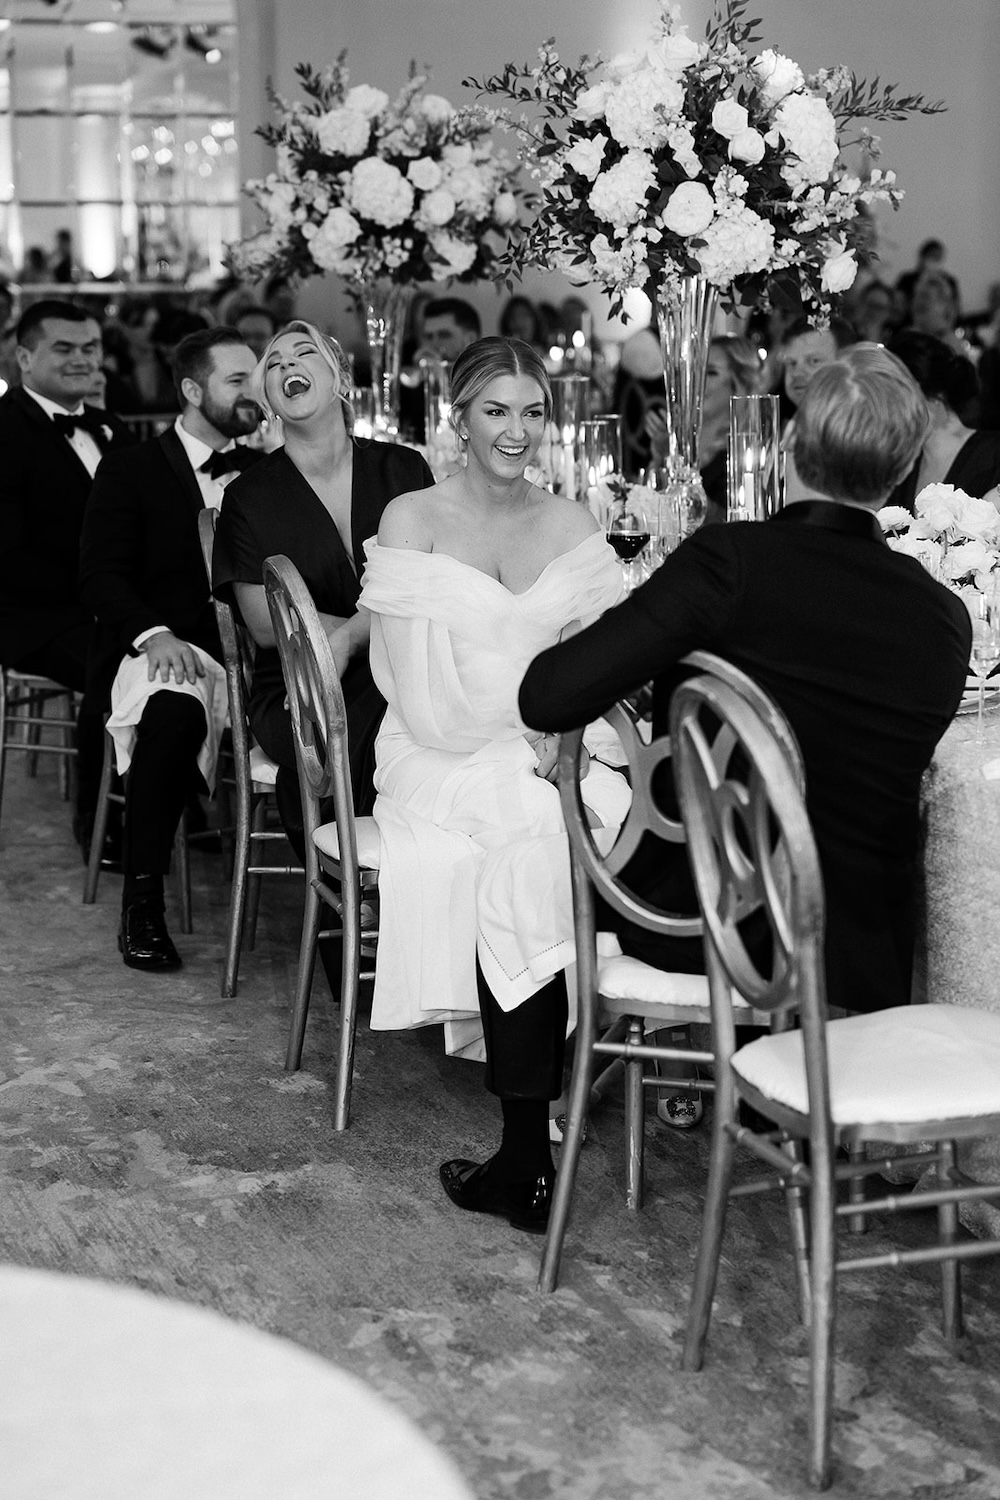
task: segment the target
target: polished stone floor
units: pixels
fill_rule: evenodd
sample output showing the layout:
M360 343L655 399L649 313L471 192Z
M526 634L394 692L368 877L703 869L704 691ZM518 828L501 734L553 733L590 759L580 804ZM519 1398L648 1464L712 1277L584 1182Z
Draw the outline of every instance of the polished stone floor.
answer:
M593 1119L558 1293L545 1298L535 1291L539 1243L499 1222L460 1214L441 1195L436 1168L443 1156L487 1154L495 1140L495 1110L475 1065L444 1058L436 1030L399 1036L360 1031L352 1129L340 1136L331 1130L332 1002L319 980L302 1072L290 1077L281 1068L299 916L294 889L266 892L258 949L245 957L238 998L218 997L227 892L219 857L195 856L195 933L176 937L185 961L180 975L147 978L124 969L114 947L119 878L104 876L96 906L81 905L82 870L50 769L29 782L19 761L9 774L0 824L0 1259L108 1279L208 1306L295 1340L376 1386L453 1456L478 1500L783 1500L804 1495L806 1340L797 1318L784 1214L778 1201L745 1200L732 1217L707 1365L698 1376L681 1373L678 1357L707 1157L707 1134L670 1135L649 1118L648 1205L635 1217L624 1210L621 1103L611 1099ZM835 1496L904 1500L996 1500L1000 1495L1000 1263L980 1260L965 1271L969 1336L953 1349L940 1337L934 1269L861 1275L844 1283L838 1339ZM911 1215L904 1231L914 1243L930 1232L923 1215Z

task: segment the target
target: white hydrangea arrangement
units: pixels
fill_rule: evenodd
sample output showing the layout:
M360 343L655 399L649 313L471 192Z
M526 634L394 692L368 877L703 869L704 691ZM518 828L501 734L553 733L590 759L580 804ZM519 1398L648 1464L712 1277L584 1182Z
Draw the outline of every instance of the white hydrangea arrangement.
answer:
M895 550L915 557L937 578L961 596L974 614L978 595L993 591L1000 583L1000 512L990 500L973 497L949 484L933 484L925 487L916 497L913 514L901 506L883 507L877 514L889 546Z
M383 91L365 84L350 87L345 52L332 65L318 72L306 63L295 69L309 102L288 103L273 92L270 98L281 120L257 132L277 150L276 169L263 180L247 183L247 191L263 211L268 223L260 233L230 249L230 260L237 273L256 278L278 272L298 278L333 271L364 284L386 276L396 283L479 279L494 274L496 255L519 211L514 191L516 165L493 147L493 112L475 106L456 109L444 98L426 92L427 79L414 70L394 102Z
M935 113L944 106L859 81L843 67L806 76L794 61L769 48L756 52L755 22L743 19L747 0L718 0L704 43L689 37L672 0L658 0L658 20L646 49L608 62L584 56L576 68L561 62L552 39L542 46L537 66L507 64L499 74L465 84L514 103L502 111L503 123L521 139L521 156L540 185L532 221L514 230L503 269L516 275L529 266L559 267L573 282L602 282L618 303L629 288L644 288L651 295L687 275L703 275L731 302L749 306L772 303L822 315L833 297L849 288L855 277L859 206L901 200L893 174L873 164L865 180L850 174L839 158L843 146L861 144L872 162L878 160L877 140L863 127L851 142L843 137L849 120L900 119L913 111Z

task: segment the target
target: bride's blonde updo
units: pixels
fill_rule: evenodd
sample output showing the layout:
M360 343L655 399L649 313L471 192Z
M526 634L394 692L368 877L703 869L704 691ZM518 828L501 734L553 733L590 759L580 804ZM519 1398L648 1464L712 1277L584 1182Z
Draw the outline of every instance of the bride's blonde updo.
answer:
M286 335L300 333L314 342L321 357L335 375L335 396L344 404L344 419L347 432L353 432L354 414L351 399L352 376L349 362L339 342L331 336L324 334L314 325L302 319L293 319L283 326L270 340L248 380L248 391L270 420L274 417L265 396L267 363L277 341Z
M460 427L465 409L494 379L504 376L527 376L536 382L543 393L545 422L551 420L552 398L550 381L542 359L532 346L519 339L491 336L478 340L465 348L455 360L451 373L451 408L448 421L461 439Z

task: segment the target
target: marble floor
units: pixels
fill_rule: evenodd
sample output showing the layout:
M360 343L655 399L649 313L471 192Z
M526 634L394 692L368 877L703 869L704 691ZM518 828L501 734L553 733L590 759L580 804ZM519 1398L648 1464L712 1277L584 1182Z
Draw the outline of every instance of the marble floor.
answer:
M151 977L125 970L114 947L120 878L104 876L95 907L81 905L82 869L51 769L29 782L19 759L10 769L0 823L0 1260L130 1284L208 1307L298 1341L378 1388L453 1457L477 1500L787 1500L804 1495L806 1341L797 1317L784 1211L778 1201L744 1200L731 1219L708 1361L697 1376L679 1370L679 1345L695 1246L708 1145L705 1129L679 1137L649 1119L648 1204L634 1217L624 1210L622 1108L613 1098L596 1114L585 1150L560 1291L545 1298L535 1290L539 1243L497 1221L459 1214L440 1193L436 1165L453 1153L478 1157L492 1149L497 1121L477 1066L444 1057L437 1030L405 1035L359 1033L353 1124L342 1136L331 1130L332 1003L318 980L302 1072L289 1076L281 1068L297 939L298 902L294 889L266 891L257 950L245 956L238 997L218 996L227 893L219 856L195 856L195 933L176 937L185 965L179 975ZM968 1336L954 1349L940 1337L934 1268L856 1276L842 1290L836 1374L836 1476L832 1496L892 1500L996 1500L1000 1497L1000 1262L979 1260L965 1269ZM929 1220L914 1213L903 1228L911 1244L929 1235Z

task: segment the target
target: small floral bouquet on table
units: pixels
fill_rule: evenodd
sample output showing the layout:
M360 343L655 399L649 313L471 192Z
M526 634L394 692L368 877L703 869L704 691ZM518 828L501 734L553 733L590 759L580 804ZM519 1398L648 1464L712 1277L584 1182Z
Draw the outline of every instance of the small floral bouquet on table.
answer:
M513 102L501 119L521 139L521 156L540 187L530 223L515 230L502 268L513 275L537 265L560 269L572 280L601 282L619 305L628 288L646 288L652 300L670 281L701 275L732 301L751 307L766 302L822 315L855 278L859 205L901 199L892 174L873 164L864 182L839 161L844 146L860 145L874 164L878 141L864 127L850 140L844 132L853 121L899 119L914 111L933 114L944 106L857 79L843 66L806 76L795 62L770 48L756 52L755 21L745 20L746 0L718 0L703 43L689 37L671 0L658 0L657 27L644 51L608 62L584 56L575 67L562 62L551 39L540 48L536 66L507 64L501 72L466 85Z
M444 98L425 92L427 80L412 68L410 79L393 102L385 92L365 84L350 87L345 52L330 66L319 71L304 63L295 69L308 102L289 103L272 91L271 100L281 120L257 131L277 152L276 169L263 180L247 183L247 191L266 215L267 226L257 235L231 248L230 260L237 273L255 278L277 272L297 278L333 271L362 284L386 277L398 284L487 278L495 273L497 254L490 236L502 236L517 217L513 163L495 149L491 133L495 113L475 106L456 109Z
M979 596L993 593L1000 585L1000 512L989 500L973 497L949 484L933 484L924 488L916 498L914 514L899 506L883 507L877 514L889 546L895 550L916 557L933 575L963 598L974 616L978 608Z

